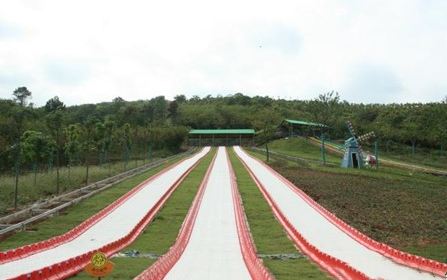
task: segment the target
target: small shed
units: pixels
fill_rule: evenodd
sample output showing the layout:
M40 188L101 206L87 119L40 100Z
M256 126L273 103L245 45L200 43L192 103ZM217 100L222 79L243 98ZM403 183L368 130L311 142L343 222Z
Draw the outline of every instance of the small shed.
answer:
M253 145L253 141L255 133L254 129L191 129L188 135L188 144L191 146L230 146L237 145L244 146Z
M330 127L324 124L300 120L285 119L281 123L278 128L277 132L278 136L282 137L286 137L301 136L307 137L309 136L318 137Z

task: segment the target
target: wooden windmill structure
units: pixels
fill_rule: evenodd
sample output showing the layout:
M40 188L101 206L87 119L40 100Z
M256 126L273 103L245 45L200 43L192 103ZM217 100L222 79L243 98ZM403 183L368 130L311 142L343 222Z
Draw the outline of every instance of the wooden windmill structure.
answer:
M363 168L365 165L365 160L366 154L364 153L360 143L366 141L371 138L375 136L374 132L370 132L365 134L361 136L357 136L351 122L348 120L347 125L351 135L352 136L345 141L345 153L341 163L341 167L348 168Z

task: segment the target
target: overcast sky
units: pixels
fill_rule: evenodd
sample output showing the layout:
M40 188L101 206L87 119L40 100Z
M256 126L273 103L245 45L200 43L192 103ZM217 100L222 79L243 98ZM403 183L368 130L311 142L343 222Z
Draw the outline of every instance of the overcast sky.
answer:
M32 102L40 106L57 94L67 105L108 101L119 95L126 100L148 99L158 95L164 95L171 98L179 94L203 96L241 92L248 95L266 95L290 99L312 99L325 92L334 90L339 92L342 99L352 102L375 103L441 101L447 94L447 0L325 0L251 1L235 0L215 1L207 0L171 1L51 0L0 0L0 98L10 98L13 90L19 86L27 86L33 93Z

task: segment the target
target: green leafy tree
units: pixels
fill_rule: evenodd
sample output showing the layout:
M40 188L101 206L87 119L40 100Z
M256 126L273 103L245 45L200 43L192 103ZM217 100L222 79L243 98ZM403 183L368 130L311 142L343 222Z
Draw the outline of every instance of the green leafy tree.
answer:
M14 111L13 118L15 122L16 128L16 138L14 146L15 150L15 180L14 203L14 208L17 208L18 200L18 196L19 176L20 172L21 150L22 150L20 145L21 143L20 138L22 133L24 121L27 116L29 112L27 106L27 100L31 97L32 93L25 87L20 87L13 91L14 101L20 106L16 106Z
M89 182L89 170L91 158L93 154L97 151L97 145L95 141L96 134L96 130L98 121L96 118L90 118L83 124L83 128L81 136L81 150L83 155L84 161L86 168L86 175L85 180L87 186Z
M36 185L37 171L38 164L42 162L46 161L52 152L52 148L55 144L50 139L41 132L30 130L24 132L21 138L21 144L22 152L24 156L25 160L32 163L33 167L34 175L34 186Z
M79 156L81 152L82 147L81 146L81 138L82 130L79 124L70 124L65 130L65 135L67 140L65 144L64 149L66 155L68 159L68 180L71 185L71 168L76 160L79 160Z
M51 136L56 144L56 193L58 194L60 191L60 174L61 156L61 152L63 149L64 140L63 137L64 136L63 131L64 120L65 114L64 115L65 106L59 99L57 96L49 100L48 100L45 106L45 110L47 111L46 122L49 132Z

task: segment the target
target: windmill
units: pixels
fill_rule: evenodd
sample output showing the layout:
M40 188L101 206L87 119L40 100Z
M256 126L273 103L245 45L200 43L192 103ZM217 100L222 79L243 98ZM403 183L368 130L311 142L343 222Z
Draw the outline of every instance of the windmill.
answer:
M360 144L362 142L366 141L371 138L375 136L374 132L370 132L365 134L361 136L357 136L351 122L348 120L347 125L351 135L352 136L345 141L345 153L341 163L341 167L348 168L360 168L364 167L365 163L364 156L365 155Z

